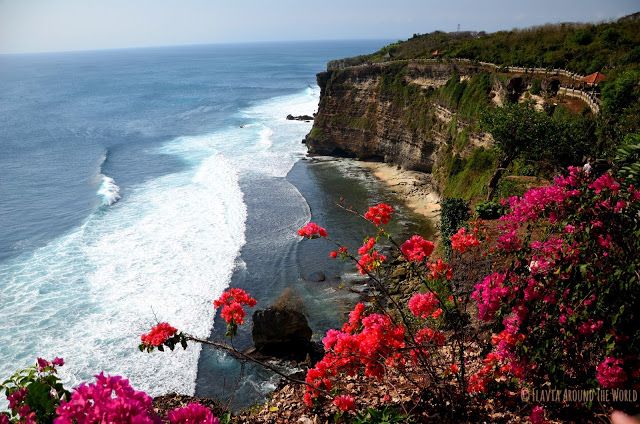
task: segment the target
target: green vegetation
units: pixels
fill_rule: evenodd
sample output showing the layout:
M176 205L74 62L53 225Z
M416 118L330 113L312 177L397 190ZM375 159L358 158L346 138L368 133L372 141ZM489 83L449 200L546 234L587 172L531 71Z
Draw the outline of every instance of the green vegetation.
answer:
M482 219L496 219L503 215L507 210L507 208L498 202L488 201L476 205L475 210L478 217Z
M470 216L469 211L469 206L468 202L461 198L444 198L441 203L440 224L440 231L444 243L445 253L448 258L451 254L451 246L450 237L454 234L467 222Z
M437 97L444 106L457 111L459 116L468 119L473 119L477 117L480 111L486 108L490 102L489 96L493 82L493 75L484 71L475 75L468 80L462 81L457 73L454 73L444 86L437 91Z
M629 17L617 21L597 24L566 23L541 26L487 34L483 32L446 33L438 31L429 34L417 35L404 42L390 45L370 56L364 56L361 60L377 61L388 60L389 56L394 59L433 58L433 52L438 52L440 57L464 58L495 63L501 65L553 68L564 68L576 72L586 74L617 66L630 66L637 69L640 58L640 20Z
M487 188L487 183L494 172L497 162L497 151L492 149L477 148L473 150L468 158L462 158L458 155L454 155L449 163L448 179L445 186L444 195L448 197L459 197L469 200L485 196Z
M562 167L581 163L586 157L598 154L597 146L593 145L595 129L595 123L590 116L577 116L570 114L565 108L556 108L552 117L543 112L536 111L531 103L509 104L499 108L487 109L481 114L481 121L483 128L490 132L495 140L496 146L503 154L506 162L503 167L508 165L516 158L526 153L528 160L549 161Z

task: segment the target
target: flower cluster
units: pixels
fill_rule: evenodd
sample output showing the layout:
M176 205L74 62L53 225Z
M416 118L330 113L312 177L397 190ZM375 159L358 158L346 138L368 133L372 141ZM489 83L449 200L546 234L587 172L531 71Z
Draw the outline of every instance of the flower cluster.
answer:
M156 325L151 329L149 333L141 335L141 341L142 345L149 347L158 347L163 345L166 341L177 333L177 329L173 327L169 324L165 322L163 322Z
M118 424L132 423L149 424L155 424L159 422L152 409L152 398L144 392L134 390L126 379L119 376L106 376L101 372L96 378L95 383L82 384L75 389L68 401L61 402L56 411L57 417L53 423L58 424L90 423L103 422Z
M298 235L310 239L314 239L320 237L327 237L328 235L326 230L315 223L310 222L298 230Z
M338 395L340 396L336 396L334 400L334 404L339 410L344 411L350 411L355 409L355 400L353 396L347 395Z
M469 234L466 232L466 228L463 227L458 230L459 231L451 236L451 246L453 250L463 253L468 250L468 249L479 245L480 241L477 239L476 234Z
M637 282L639 241L635 235L640 229L640 200L636 188L618 179L612 172L594 176L580 168L569 168L567 175L556 178L551 186L531 189L522 196L509 199L510 212L502 217L496 253L509 268L489 275L476 285L471 297L477 305L478 317L497 332L491 337L492 351L486 356L484 366L468 380L470 392L486 391L489 385L519 387L548 382L586 388L595 380L603 388L633 387L639 383L640 373L630 372L640 367L640 354L638 347L625 342L640 337L633 312L639 308L637 290L629 281ZM545 415L534 410L531 416L543 421ZM594 357L600 364L594 366Z
M184 407L175 409L169 412L167 416L170 424L219 424L219 419L215 417L210 409L198 403L193 402Z
M64 364L64 359L59 357L55 357L52 361L49 361L42 358L37 358L38 371L42 372L50 368L54 368L57 366L63 366Z
M439 279L444 277L447 280L451 280L453 277L453 271L450 265L449 265L441 259L437 259L436 261L428 264L429 270L430 270L429 277L432 279Z
M508 296L511 292L510 288L505 285L506 274L500 273L494 273L485 277L482 282L476 284L475 289L471 296L477 303L479 320L488 321L493 319L495 314L502 305L504 298Z
M56 417L53 424L98 423L123 424L161 424L162 420L153 410L153 399L145 392L135 390L130 384L128 380L120 376L111 376L101 373L95 376L96 381L89 384L84 383L75 388L69 399L62 401L56 409ZM220 424L218 420L209 409L197 403L192 403L185 407L173 409L168 413L167 417L170 424Z
M622 359L607 357L596 367L596 377L600 385L604 388L617 388L622 387L627 380L627 376L624 370L624 363Z
M425 240L425 239L418 235L414 235L407 240L401 245L400 249L403 254L409 261L416 262L422 262L431 255L434 249L434 244L430 241Z
M390 205L383 203L378 204L370 207L366 213L364 214L364 218L370 221L376 225L376 226L385 225L390 221L394 210Z
M358 249L359 257L356 265L359 272L364 275L371 272L381 265L386 260L386 256L374 249L376 242L375 238L371 238L366 239L363 245Z
M329 257L334 259L338 257L342 258L347 257L348 253L348 249L344 246L340 246L337 250L332 251L329 253Z
M353 375L360 371L367 377L381 378L385 372L385 367L395 365L400 358L399 350L405 346L405 330L403 326L395 325L388 316L375 313L363 317L364 305L358 304L350 315L349 321L341 330L329 330L323 340L325 355L316 365L307 372L306 381L308 385L304 398L306 404L311 407L315 399L320 395L321 391L330 391L333 387L333 380L343 374ZM355 406L349 398L341 397L333 400L341 410L352 410Z
M218 299L213 302L215 308L218 308L222 307L221 316L227 324L235 326L243 324L246 314L243 305L250 307L254 307L258 302L245 291L239 288L231 288L224 292Z
M32 424L36 424L37 420L35 412L31 408L26 401L28 390L26 387L22 387L7 395L7 400L11 411L20 418L20 423Z
M417 317L425 319L434 315L438 316L441 314L442 310L438 308L439 302L435 295L430 292L426 293L418 293L413 295L408 302L408 309Z
M61 358L57 357L52 360L37 358L35 365L18 371L5 381L0 383L0 392L5 393L9 408L8 414L0 413L0 424L4 421L32 424L39 422L49 422L53 421L55 409L61 399L65 399L68 395L57 375L57 367L63 366L65 361Z

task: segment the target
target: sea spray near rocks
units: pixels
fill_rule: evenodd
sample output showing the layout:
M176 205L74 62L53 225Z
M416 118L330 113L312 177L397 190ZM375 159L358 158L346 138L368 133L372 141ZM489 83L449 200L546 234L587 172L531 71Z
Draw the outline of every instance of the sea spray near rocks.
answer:
M121 199L120 190L119 186L115 182L112 178L101 174L102 182L97 193L100 197L101 195L103 205L110 206L116 202Z

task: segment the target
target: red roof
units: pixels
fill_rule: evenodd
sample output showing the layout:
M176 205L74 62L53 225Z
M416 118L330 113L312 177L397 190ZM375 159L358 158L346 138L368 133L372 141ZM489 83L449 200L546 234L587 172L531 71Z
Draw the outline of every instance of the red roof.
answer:
M606 76L600 72L596 72L596 73L591 74L584 77L583 80L586 83L590 85L594 85L606 80Z

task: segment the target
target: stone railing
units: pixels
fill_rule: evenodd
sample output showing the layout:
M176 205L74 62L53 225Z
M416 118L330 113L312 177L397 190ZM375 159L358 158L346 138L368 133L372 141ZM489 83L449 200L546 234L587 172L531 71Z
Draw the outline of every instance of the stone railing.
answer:
M580 99L586 103L594 114L598 114L600 111L600 101L593 93L589 93L581 90L563 87L560 87L557 93L571 97L575 97Z

